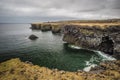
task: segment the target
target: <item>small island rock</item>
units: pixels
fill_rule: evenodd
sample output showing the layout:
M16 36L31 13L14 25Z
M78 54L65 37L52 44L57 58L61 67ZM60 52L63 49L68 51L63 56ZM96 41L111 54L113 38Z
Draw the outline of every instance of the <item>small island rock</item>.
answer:
M36 40L38 37L32 34L32 35L29 36L29 39L32 40Z

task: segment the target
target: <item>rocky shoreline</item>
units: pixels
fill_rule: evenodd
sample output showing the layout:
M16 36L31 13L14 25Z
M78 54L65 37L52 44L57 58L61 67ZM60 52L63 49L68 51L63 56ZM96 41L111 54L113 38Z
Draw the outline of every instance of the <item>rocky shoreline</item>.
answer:
M31 24L31 29L34 30L48 31L52 31L53 34L59 33L60 34L64 34L63 38L63 42L64 41L71 44L84 48L94 50L98 50L110 55L111 55L117 58L118 59L120 59L120 20L101 20L97 21L69 21L63 22L65 21L57 22L51 22Z
M17 58L15 59L13 59L0 63L0 80L119 80L120 78L120 60L112 61L101 62L99 66L95 66L97 67L91 69L91 71L87 72L81 70L75 71L77 72L72 72L66 71L55 69L49 69L45 67L41 67L36 65L34 65L30 62L29 61L23 62L21 62L21 60Z
M70 25L66 25L64 28L64 32L63 41L68 42L68 43L76 45L81 47L84 48L95 50L98 50L111 55L119 55L120 53L120 26L113 26L108 28L102 29L95 27L91 27L91 28L86 26L82 26Z

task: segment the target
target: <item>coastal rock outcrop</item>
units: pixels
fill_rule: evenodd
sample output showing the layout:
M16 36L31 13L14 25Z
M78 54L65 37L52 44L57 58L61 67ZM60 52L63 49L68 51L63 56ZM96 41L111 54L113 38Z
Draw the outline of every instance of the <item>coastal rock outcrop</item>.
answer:
M40 30L41 28L41 24L31 24L31 29L34 30Z
M50 31L51 29L51 25L47 24L41 24L41 31Z
M64 41L68 43L73 44L77 46L81 46L80 47L94 50L98 50L108 54L113 55L119 58L118 56L120 56L120 19L112 19L108 20L82 20L64 21L52 22L48 22L33 24L31 24L32 28L33 29L38 30L40 29L42 31L52 31L53 34L57 33L64 34L63 38L63 42Z
M38 37L32 34L32 35L29 36L29 39L32 40L36 40Z
M52 27L51 31L53 32L51 33L61 33L62 26L60 25L51 25Z
M31 29L34 30L49 31L52 31L53 34L57 33L61 33L62 26L58 24L52 24L46 23L42 23L40 24L31 24Z
M101 27L91 26L92 27L88 26L84 26L70 25L66 25L64 28L64 32L63 41L68 42L68 43L73 44L79 46L83 48L91 49L95 50L99 50L108 54L112 55L118 53L119 55L120 51L120 33L119 35L120 31L120 26L110 26L104 29L100 28Z

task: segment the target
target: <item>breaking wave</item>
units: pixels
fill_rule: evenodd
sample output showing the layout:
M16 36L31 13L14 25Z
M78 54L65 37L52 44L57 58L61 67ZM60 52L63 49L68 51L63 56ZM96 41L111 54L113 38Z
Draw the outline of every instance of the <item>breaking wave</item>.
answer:
M86 72L90 71L90 69L98 65L94 63L94 61L98 61L96 57L92 56L89 61L85 61L86 64L84 65L88 66L84 68L83 71L87 71Z
M99 63L103 61L108 61L117 60L115 58L109 55L104 53L104 52L93 50L89 50L92 51L97 55L100 57L97 57L93 56L89 59L91 60L85 61L85 63L86 67L82 70L85 71L87 72L91 70L90 69L98 65L95 63ZM68 45L68 47L75 49L81 49L83 48L73 45Z
M68 47L75 49L81 49L81 47L73 45L68 45Z
M93 56L91 57L89 61L85 61L87 68L86 66L83 70L87 72L91 70L90 69L98 65L94 63L94 61L97 62L105 61L109 61L116 60L115 58L111 56L104 53L105 52L98 51L94 51L97 55L101 57L102 58L97 58Z
M103 58L102 61L109 60L109 61L116 60L115 58L111 56L104 53L105 52L97 51L93 51L99 55Z

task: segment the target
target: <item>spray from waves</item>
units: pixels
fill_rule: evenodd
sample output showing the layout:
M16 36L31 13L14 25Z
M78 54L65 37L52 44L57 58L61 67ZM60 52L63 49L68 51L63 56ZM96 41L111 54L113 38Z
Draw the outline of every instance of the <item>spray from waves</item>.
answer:
M93 51L102 57L103 58L102 61L103 61L110 60L108 61L117 60L115 58L111 56L104 53L105 52L97 51Z
M99 55L99 56L103 58L102 61L109 60L109 61L113 60L117 60L115 58L111 56L106 54L103 52L99 51L91 50L92 51ZM74 49L81 49L83 48L73 45L67 45L70 47Z
M94 63L94 61L97 62L105 61L109 61L116 60L115 58L111 56L104 53L105 52L98 51L94 51L95 53L101 57L102 58L97 58L93 56L91 57L89 61L85 61L86 63L87 68L86 66L83 70L87 72L91 70L90 69L98 65Z
M117 60L115 58L111 56L106 54L103 52L100 51L90 50L94 52L101 57L102 57L102 61L106 61L107 60L111 61L112 60ZM74 49L82 49L82 48L74 45L70 45L68 46Z
M90 69L98 65L94 63L96 62L107 61L117 60L115 58L109 55L105 54L105 53L100 51L90 50L91 51L95 52L100 58L93 56L91 57L89 61L85 61L85 63L87 67L86 66L83 70L87 72L91 70ZM83 48L73 45L68 45L68 47L75 49L81 49Z
M90 69L98 65L93 62L97 61L96 62L98 61L99 62L96 57L92 56L89 61L85 61L87 67L86 67L82 70L87 72L91 70Z

